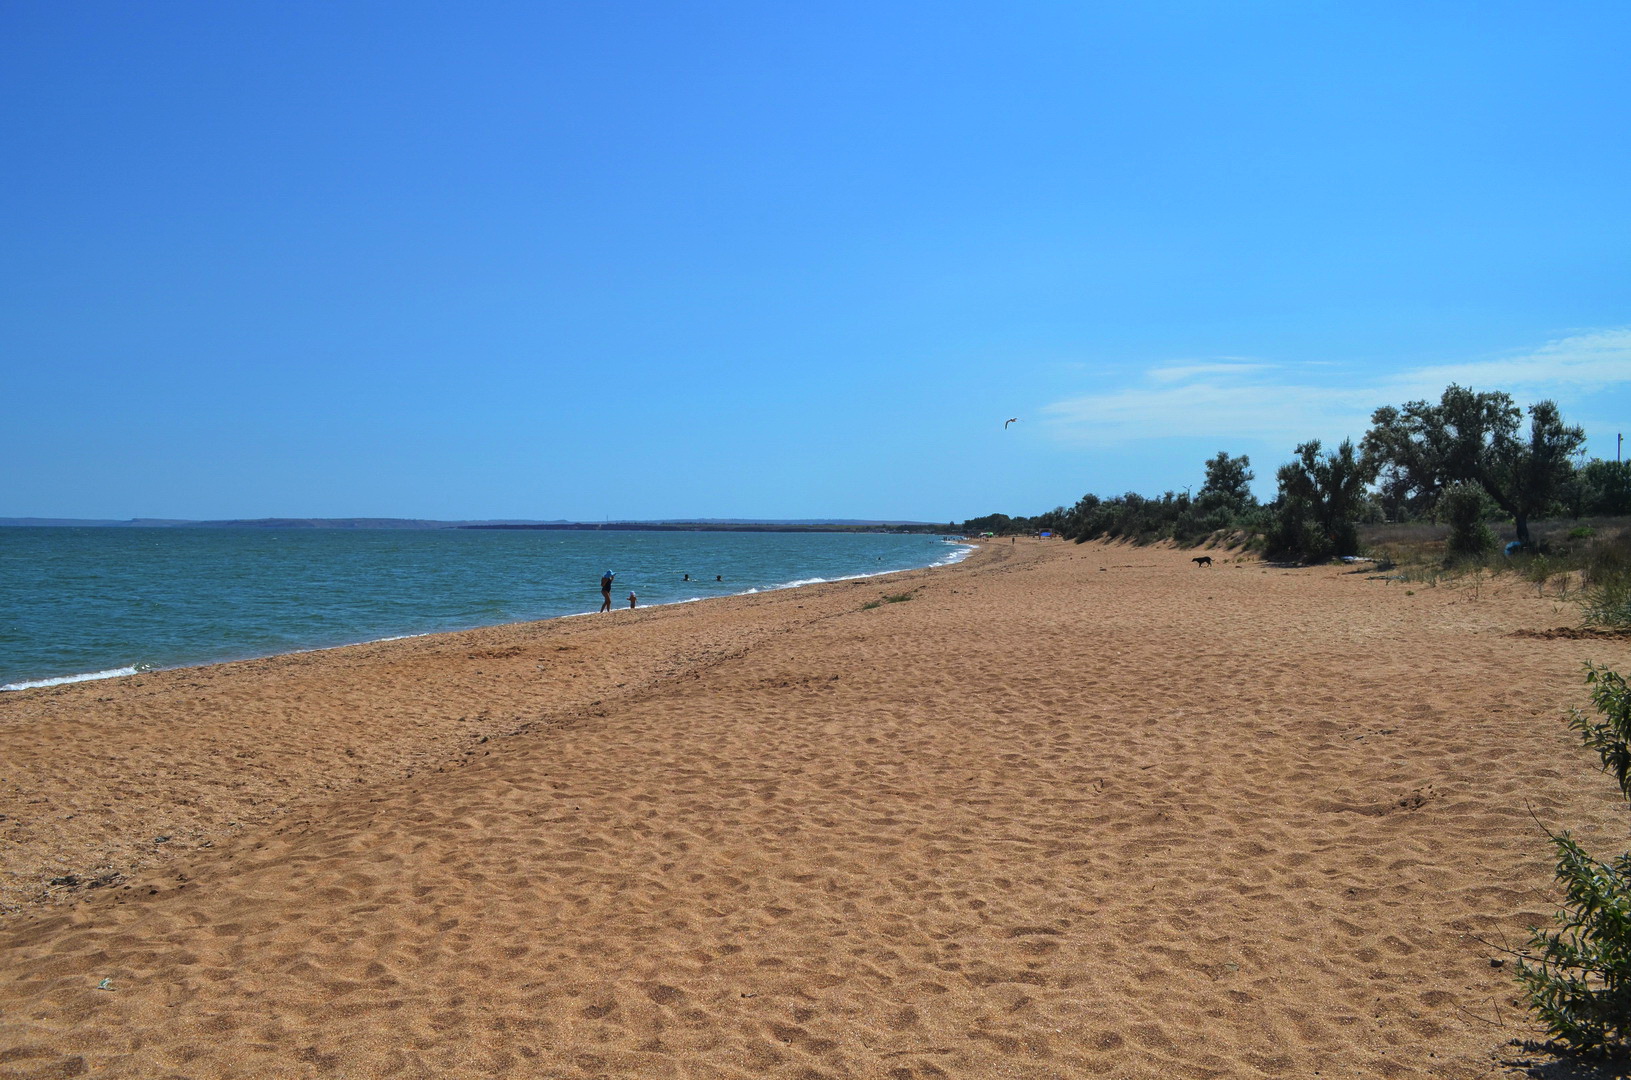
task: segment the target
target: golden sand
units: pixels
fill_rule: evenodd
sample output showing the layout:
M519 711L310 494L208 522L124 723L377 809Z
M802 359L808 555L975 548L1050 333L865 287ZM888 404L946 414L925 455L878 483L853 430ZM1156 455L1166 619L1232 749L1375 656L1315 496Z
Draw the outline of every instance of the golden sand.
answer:
M680 606L652 608L0 695L0 1077L453 1077L648 1078L1515 1077L1546 1056L1514 1044L1539 1037L1499 950L1551 915L1550 850L1534 815L1604 853L1625 850L1628 820L1613 785L1564 725L1565 709L1585 703L1584 661L1631 670L1631 640L1535 635L1579 622L1576 610L1519 582L1428 588L1378 580L1362 566L1289 570L1226 558L1208 571L1177 550L999 541L962 566Z

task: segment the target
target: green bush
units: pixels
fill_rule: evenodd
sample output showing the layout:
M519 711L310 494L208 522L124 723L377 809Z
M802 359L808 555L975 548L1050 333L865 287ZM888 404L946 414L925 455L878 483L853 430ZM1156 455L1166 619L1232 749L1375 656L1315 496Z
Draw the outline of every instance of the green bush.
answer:
M1631 578L1623 577L1604 581L1588 586L1583 595L1586 622L1593 625L1616 628L1631 628Z
M1516 971L1532 1006L1553 1037L1574 1050L1590 1053L1622 1054L1631 1049L1631 852L1605 862L1591 857L1566 832L1550 835L1557 853L1556 878L1564 893L1564 908L1554 916L1555 931L1536 928L1530 942L1531 954L1517 962ZM1569 724L1601 758L1604 770L1614 774L1624 796L1631 802L1631 690L1619 673L1588 666L1587 681L1592 685L1591 698L1602 719L1598 722L1575 710Z
M1582 576L1584 590L1581 597L1585 610L1585 617L1588 624L1622 628L1631 627L1631 546L1623 534L1608 540L1594 543L1585 555Z
M1349 552L1357 549L1357 536L1338 535L1324 529L1303 512L1303 508L1295 504L1287 504L1265 533L1265 551L1270 558L1313 563L1326 561L1343 553L1345 543Z
M1470 483L1456 483L1446 488L1441 497L1440 508L1450 528L1446 544L1447 551L1454 555L1473 557L1482 556L1497 547L1498 540L1483 520L1486 508L1486 496L1477 485Z
M1322 452L1320 440L1312 440L1296 447L1297 458L1278 469L1279 494L1275 504L1275 519L1266 532L1266 549L1271 558L1295 559L1312 564L1336 556L1358 554L1357 522L1364 514L1367 503L1365 487L1376 476L1373 463L1356 455L1352 442L1346 439L1334 450Z

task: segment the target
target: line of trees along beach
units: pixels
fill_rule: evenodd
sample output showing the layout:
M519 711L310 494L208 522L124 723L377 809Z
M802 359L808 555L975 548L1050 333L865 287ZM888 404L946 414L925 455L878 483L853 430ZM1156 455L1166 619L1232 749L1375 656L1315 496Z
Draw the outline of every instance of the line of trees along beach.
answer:
M1169 540L1188 546L1210 541L1259 549L1272 558L1310 562L1359 553L1359 527L1390 522L1433 522L1448 525L1450 550L1471 556L1490 550L1499 542L1487 523L1510 522L1515 541L1531 553L1537 548L1529 523L1545 519L1631 515L1631 461L1580 460L1585 430L1565 423L1554 401L1540 401L1522 409L1503 391L1478 392L1451 384L1436 402L1421 400L1376 409L1358 446L1348 439L1331 448L1314 438L1295 447L1293 459L1278 467L1276 498L1265 504L1256 499L1248 486L1255 477L1248 457L1222 451L1204 463L1204 482L1197 493L1167 491L1155 498L1132 493L1108 497L1091 494L1032 518L993 514L963 522L964 533L1011 533L1049 531L1073 540L1124 539L1139 543Z

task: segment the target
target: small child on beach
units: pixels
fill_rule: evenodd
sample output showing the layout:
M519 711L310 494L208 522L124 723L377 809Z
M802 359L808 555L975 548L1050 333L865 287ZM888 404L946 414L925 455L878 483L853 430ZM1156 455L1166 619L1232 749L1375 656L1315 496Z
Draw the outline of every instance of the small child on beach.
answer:
M628 596L629 605L630 609L634 609L637 605L637 597L635 593L631 592Z

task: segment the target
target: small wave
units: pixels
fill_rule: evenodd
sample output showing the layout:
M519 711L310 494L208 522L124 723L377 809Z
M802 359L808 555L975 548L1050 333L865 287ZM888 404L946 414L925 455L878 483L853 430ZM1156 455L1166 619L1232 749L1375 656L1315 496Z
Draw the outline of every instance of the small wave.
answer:
M85 673L46 679L22 681L0 685L0 692L57 686L66 684L139 674L146 666L127 666L121 668L89 673Z
M810 585L852 581L907 572L921 567L908 567L873 571L830 578L817 577L795 580L770 586L766 588L772 591L800 587ZM959 563L976 549L972 546L963 546L934 563L929 564L927 569ZM749 589L745 595L761 591L756 589Z
M35 680L28 680L0 685L0 692L17 691L134 675L167 668L148 663L140 663L135 665L95 672ZM285 655L301 655L382 642L398 641L433 636L441 631L423 632L393 635L337 645L329 645L287 650L278 653L254 654L243 656L226 656L220 659L177 665L177 668L198 667Z

